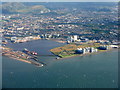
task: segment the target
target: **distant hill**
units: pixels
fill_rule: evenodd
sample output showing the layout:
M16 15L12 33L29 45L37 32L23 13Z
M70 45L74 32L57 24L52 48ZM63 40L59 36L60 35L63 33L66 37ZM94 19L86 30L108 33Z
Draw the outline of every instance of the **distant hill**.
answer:
M20 2L9 2L5 3L1 5L0 4L0 8L2 8L2 13L5 14L11 14L15 13L13 14L18 13L24 13L22 14L26 13L24 14L29 13L34 13L32 14L37 13L46 13L50 11L50 10L45 7L46 6L40 5L28 6Z

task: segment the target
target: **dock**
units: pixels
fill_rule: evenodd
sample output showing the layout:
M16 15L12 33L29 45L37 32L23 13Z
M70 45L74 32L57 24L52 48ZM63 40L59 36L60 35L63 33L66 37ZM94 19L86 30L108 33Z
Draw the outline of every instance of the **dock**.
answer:
M2 48L2 55L4 55L14 59L28 63L33 64L40 67L44 66L45 64L41 62L36 58L38 57L34 55L30 55L20 51L15 51L9 48L3 47Z

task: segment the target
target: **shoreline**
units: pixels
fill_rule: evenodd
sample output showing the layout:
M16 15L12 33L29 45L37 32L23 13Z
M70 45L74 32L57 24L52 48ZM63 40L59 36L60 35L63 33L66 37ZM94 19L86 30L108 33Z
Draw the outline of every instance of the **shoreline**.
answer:
M12 51L14 50L9 48L3 47L2 46L3 51L2 49L2 56L5 56L15 60L27 63L31 64L42 67L43 65L44 64L40 63L35 59L34 58L34 57L25 53L21 51Z
M99 51L94 53L89 53L77 55L79 54L76 55L72 55L74 56L71 55L71 56L62 57L58 55L56 55L52 52L54 55L60 57L60 58L56 60L59 60L66 59L67 58L78 57L90 55L97 54L104 52L107 52L117 50L115 49L111 48L113 49Z
M4 56L5 56L12 59L16 60L27 63L31 64L31 62L23 59L17 58L11 56L3 55Z
M30 64L36 65L38 67L42 67L44 65L42 64L37 62L25 60L20 58L10 57L12 56L2 55L5 56L14 60L15 60L23 62Z

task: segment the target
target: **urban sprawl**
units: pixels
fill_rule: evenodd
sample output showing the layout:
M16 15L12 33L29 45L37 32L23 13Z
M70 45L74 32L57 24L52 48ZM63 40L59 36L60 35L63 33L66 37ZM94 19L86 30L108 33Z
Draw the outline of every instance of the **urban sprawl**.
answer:
M118 14L117 5L113 5L112 7L99 6L97 10L82 9L74 7L75 8L69 8L65 7L63 8L49 9L41 11L39 14L30 14L32 13L26 14L19 13L15 14L2 14L1 17L2 27L0 31L2 33L2 37L3 37L7 40L2 40L3 45L4 47L8 40L12 42L13 43L23 43L28 41L41 39L49 40L53 40L57 42L63 43L67 43L68 44L67 48L65 48L66 46L55 48L50 51L56 55L63 57L65 56L69 56L77 53L82 54L89 52L97 52L99 48L99 50L106 50L112 47L117 48L120 42L118 40ZM73 45L72 47L70 46L69 48L69 45ZM85 47L81 47L81 45L83 46Z

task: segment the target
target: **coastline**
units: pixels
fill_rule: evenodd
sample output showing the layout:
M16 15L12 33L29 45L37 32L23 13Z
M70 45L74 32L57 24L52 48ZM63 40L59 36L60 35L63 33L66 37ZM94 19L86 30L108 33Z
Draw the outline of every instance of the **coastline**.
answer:
M107 50L103 50L96 52L92 53L80 54L74 55L63 57L62 57L58 55L55 56L61 57L58 59L57 60L67 59L66 58L78 57L90 55L97 54L105 52L113 51L117 49L112 49L114 48ZM54 55L55 55L54 53L52 52Z
M22 59L23 58L18 58L10 56L4 55L5 56L11 58L11 59L23 62L30 64L36 65L38 67L42 67L44 65L41 63L37 62L30 60L30 61Z
M13 57L9 56L6 57L8 57L12 59L20 61L31 64L31 62L23 59ZM5 56L7 55L3 55Z
M32 56L21 51L15 51L12 49L6 47L2 47L2 55L5 56L6 56L15 60L21 61L27 63L31 64L41 67L44 65L42 63L38 62L39 61Z

